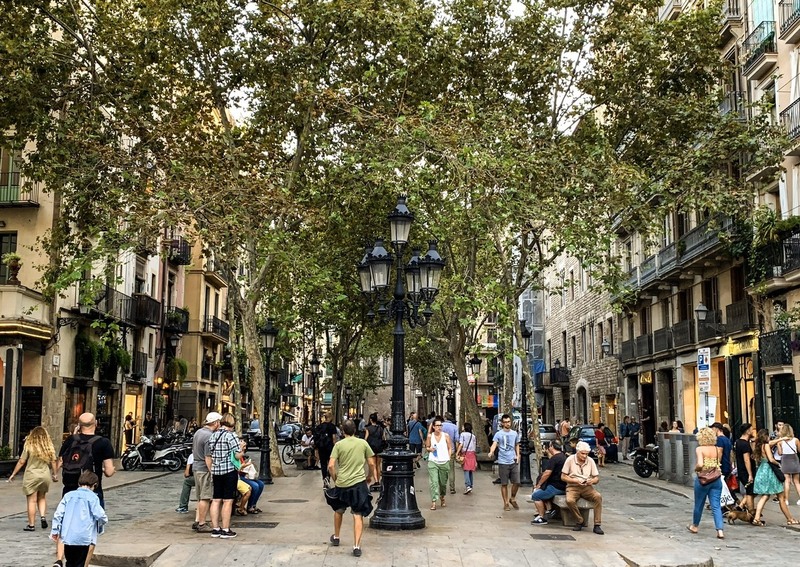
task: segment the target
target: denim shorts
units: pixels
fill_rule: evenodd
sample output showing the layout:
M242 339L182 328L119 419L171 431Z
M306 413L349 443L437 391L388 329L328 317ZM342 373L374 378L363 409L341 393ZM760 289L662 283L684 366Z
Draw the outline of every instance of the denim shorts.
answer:
M559 489L552 485L548 484L545 488L541 489L536 489L533 491L532 498L535 501L541 501L552 500L555 496L560 495L564 495L565 491Z

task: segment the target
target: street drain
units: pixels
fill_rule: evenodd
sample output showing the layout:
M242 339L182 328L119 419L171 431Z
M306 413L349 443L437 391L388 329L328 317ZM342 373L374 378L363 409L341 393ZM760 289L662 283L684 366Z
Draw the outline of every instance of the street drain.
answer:
M278 523L276 522L243 522L241 523L237 523L235 527L238 529L249 528L273 528L277 527Z
M282 503L286 504L293 503L307 503L308 501L309 500L297 499L279 499L277 500L269 500L269 502L274 503Z
M666 507L668 506L660 503L633 503L629 506L647 508L653 508Z
M563 541L575 541L574 537L569 535L549 534L530 534L530 538L537 540Z

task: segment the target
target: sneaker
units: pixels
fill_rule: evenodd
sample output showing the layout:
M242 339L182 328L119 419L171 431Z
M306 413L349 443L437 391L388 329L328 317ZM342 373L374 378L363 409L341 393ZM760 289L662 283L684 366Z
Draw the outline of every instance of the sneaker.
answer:
M600 525L595 525L593 529L593 532L596 534L600 535L604 535L604 531L602 529Z
M501 480L498 478L493 481L493 484L501 484Z
M473 488L474 487L470 486L466 488L466 493L471 493L473 489ZM800 502L799 500L798 502Z
M450 494L456 494L456 490L454 489L450 489Z
M548 523L547 519L541 516L536 516L531 522L532 525L547 525Z
M198 533L212 533L213 535L214 529L213 531L212 527L207 524L203 523L198 523L197 528L196 526L195 531ZM214 536L217 537L219 536Z
M175 509L175 512L183 514L183 513L187 513L189 512L188 507L180 507L179 505L179 507Z
M800 506L800 499L799 499L796 504L799 506Z
M63 567L63 563L62 560L57 560L53 563L52 567Z
M556 509L552 509L545 512L545 518L549 520L549 519L553 519L556 515L557 514L557 510Z
M41 520L41 525L42 529L47 529L48 527L48 522L46 518L42 517Z
M227 530L221 530L221 532L219 536L221 539L231 539L237 537L237 533L229 529Z
M330 538L330 542L332 545L333 546L338 547L340 544L340 539L334 535L331 535Z
M361 557L362 553L362 551L360 547L354 547L353 550L353 555L356 557Z
M211 533L211 537L216 538L217 538L221 537L222 531L222 530L218 528L216 529L212 529ZM198 532L200 532L200 530L198 527Z
M198 530L199 522L195 521L192 525L192 529L193 531L197 531Z

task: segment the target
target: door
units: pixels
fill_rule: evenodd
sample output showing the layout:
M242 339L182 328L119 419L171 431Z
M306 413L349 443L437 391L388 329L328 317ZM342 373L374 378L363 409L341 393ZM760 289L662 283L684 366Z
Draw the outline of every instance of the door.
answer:
M770 387L771 387L772 409L770 427L779 420L791 424L796 431L798 427L798 416L797 397L794 377L790 374L780 374L772 377Z

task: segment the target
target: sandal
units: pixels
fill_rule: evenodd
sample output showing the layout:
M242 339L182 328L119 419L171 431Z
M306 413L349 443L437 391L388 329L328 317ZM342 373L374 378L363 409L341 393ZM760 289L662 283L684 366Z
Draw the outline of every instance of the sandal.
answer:
M443 496L441 499L441 506L442 508L446 507L446 504L445 499Z
M33 532L36 529L34 525L27 525L25 526L27 527L23 528L23 531Z
M687 525L687 530L694 534L697 534L699 529L690 525L688 527Z
M766 526L766 524L764 520L758 520L754 518L751 523L752 525L761 527Z
M792 518L791 520L787 521L787 525L800 525L800 521L799 521L796 519Z
M430 510L436 510L436 502L432 502L432 504Z
M259 509L255 508L249 508L251 509L247 509L247 513L250 514L258 514L262 512Z

